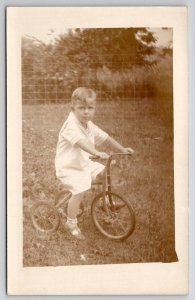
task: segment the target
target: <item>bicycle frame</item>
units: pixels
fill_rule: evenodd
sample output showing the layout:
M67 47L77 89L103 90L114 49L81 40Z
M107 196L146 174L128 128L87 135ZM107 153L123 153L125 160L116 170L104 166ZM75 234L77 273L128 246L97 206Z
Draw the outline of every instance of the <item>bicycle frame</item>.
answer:
M112 153L107 161L106 166L104 172L105 174L103 180L102 187L104 203L105 208L106 210L106 197L105 199L106 193L108 194L109 202L111 206L112 209L114 209L113 200L112 202L111 195L112 186L111 183L111 163L115 156L122 156L126 155L127 156L131 156L131 154L127 153L114 153L113 155ZM94 157L94 159L98 159L98 157Z
M105 172L106 172L105 179L106 179L104 183L105 184L104 189L106 191L111 192L111 173L110 175L111 171L111 163L115 156L125 156L123 155L128 156L126 155L131 156L131 154L127 153L113 153L115 154L111 154L107 162Z
M135 219L133 210L129 202L117 193L112 192L111 175L111 163L115 156L124 155L131 155L124 153L117 153L110 155L106 162L103 177L103 182L96 183L101 185L102 191L96 195L92 201L91 206L91 212L94 223L98 230L105 236L112 239L117 240L117 239L121 240L127 238L133 231L135 227ZM34 204L30 214L33 225L36 229L42 232L50 233L57 229L60 223L60 217L67 217L67 215L62 208L60 212L60 208L63 203L68 204L67 200L68 201L71 196L71 192L66 191L62 190L58 195L55 202L55 205L48 203L45 201L39 201ZM76 215L79 217L84 211L84 207L80 208L80 212ZM98 157L92 157L92 159L98 159ZM47 218L49 218L49 224L48 226Z
M56 205L55 205L57 209L60 208L62 204L70 199L72 195L72 193L67 191L67 196L59 201Z
M108 160L107 160L104 172L105 175L104 176L102 184L102 188L104 203L106 203L105 197L107 192L108 192L109 200L111 207L113 207L113 205L111 197L109 196L111 192L112 187L111 182L111 163L115 156L121 156L126 155L131 156L131 154L127 153L113 153L115 154L111 154ZM67 190L67 196L60 201L56 204L56 208L60 208L61 205L66 201L70 199L72 195L70 191L69 193ZM93 160L96 160L100 158L95 156L90 158ZM94 183L97 184L99 183Z

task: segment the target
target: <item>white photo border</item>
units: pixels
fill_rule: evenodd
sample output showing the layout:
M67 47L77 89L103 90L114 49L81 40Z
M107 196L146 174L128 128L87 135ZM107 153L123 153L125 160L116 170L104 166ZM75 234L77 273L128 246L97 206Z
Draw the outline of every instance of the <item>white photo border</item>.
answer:
M29 7L9 7L7 11L8 22L7 27L7 143L8 197L7 201L8 205L8 291L10 295L143 295L179 295L188 293L188 97L187 55L188 51L187 42L187 7L181 7L71 7L66 8L62 7ZM22 233L22 202L21 168L22 164L21 155L22 151L21 136L21 122L22 118L21 111L21 88L20 53L21 49L20 42L24 27L28 24L27 20L34 18L41 21L43 15L57 18L66 15L67 28L80 27L173 27L174 35L173 39L174 59L174 146L175 160L174 164L176 240L176 251L180 262L168 264L156 263L120 265L110 265L59 267L23 268L22 257L23 250ZM76 280L79 284L75 285L71 284ZM85 18L81 18L83 10Z

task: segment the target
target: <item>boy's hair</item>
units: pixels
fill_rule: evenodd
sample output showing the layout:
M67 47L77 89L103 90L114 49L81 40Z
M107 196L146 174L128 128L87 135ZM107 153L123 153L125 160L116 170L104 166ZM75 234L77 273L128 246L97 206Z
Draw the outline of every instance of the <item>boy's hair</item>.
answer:
M71 106L73 106L74 105L77 100L78 102L78 100L86 103L87 99L91 99L91 98L95 100L96 100L96 93L91 88L83 87L79 87L73 91L71 98Z

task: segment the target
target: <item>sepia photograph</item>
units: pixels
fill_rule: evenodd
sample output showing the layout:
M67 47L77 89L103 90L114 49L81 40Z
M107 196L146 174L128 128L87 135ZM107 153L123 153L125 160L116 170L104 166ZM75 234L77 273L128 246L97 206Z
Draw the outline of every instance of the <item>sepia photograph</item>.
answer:
M77 28L65 29L58 36L48 23L48 34L50 38L44 39L29 34L22 37L22 94L23 186L24 215L23 232L23 266L44 266L121 263L158 262L173 262L178 260L175 250L173 155L173 68L172 28ZM107 174L103 173L106 165ZM107 177L107 183L103 180Z
M176 169L176 144L178 133L175 131L178 119L175 109L176 82L174 60L177 53L177 29L169 22L153 23L148 25L118 22L114 25L89 21L71 23L66 17L69 13L68 9L56 7L49 19L50 8L11 8L8 17L8 27L13 34L14 18L20 15L26 19L29 14L33 17L25 28L19 21L16 51L18 83L18 104L16 119L18 154L15 171L20 175L17 188L21 198L16 208L20 217L19 238L17 246L20 251L17 255L21 272L40 272L48 270L69 270L68 267L92 267L125 268L132 267L138 270L143 267L165 265L167 271L179 264L183 264L183 252L178 251L176 236L177 224L176 214L178 201L175 180L178 180ZM142 289L134 289L132 294L143 294ZM94 16L95 10L89 7L88 15ZM36 293L36 288L29 287L29 294ZM8 83L8 96L13 93ZM10 215L14 214L14 206L10 210ZM187 236L183 234L184 239L187 247ZM110 289L104 289L105 294L110 293ZM186 214L182 221L187 223ZM19 292L24 288L15 287ZM14 104L10 113L14 114ZM10 125L10 133L15 133ZM68 289L68 294L75 294ZM182 291L186 290L185 282Z

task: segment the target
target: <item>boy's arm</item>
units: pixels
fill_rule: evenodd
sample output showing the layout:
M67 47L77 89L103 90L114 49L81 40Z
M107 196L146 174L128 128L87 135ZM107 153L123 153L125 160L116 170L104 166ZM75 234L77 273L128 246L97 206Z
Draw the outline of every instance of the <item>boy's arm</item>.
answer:
M100 152L95 149L93 145L89 141L85 139L83 139L79 140L76 144L77 145L83 150L94 156L98 156L102 159L108 159L109 157L109 155L108 154L104 152Z
M128 153L133 154L134 150L131 148L130 147L126 148L124 147L120 144L113 138L109 136L108 137L105 142L109 144L111 146L116 150L123 153Z

